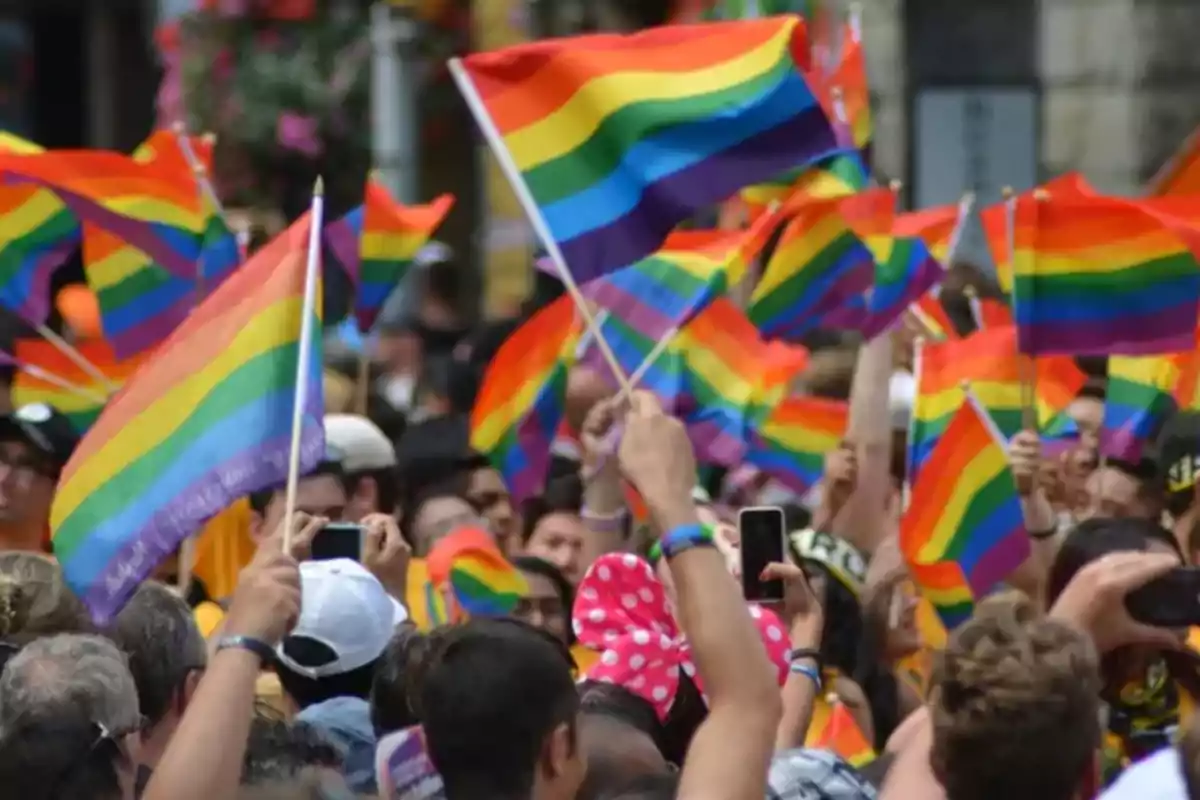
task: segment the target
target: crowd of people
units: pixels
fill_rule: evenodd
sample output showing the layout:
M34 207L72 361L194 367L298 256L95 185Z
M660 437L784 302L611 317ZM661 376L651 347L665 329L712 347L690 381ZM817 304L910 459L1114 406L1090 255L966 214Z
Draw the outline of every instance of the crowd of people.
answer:
M519 319L465 328L454 315L452 255L444 250L423 268L421 297L384 341L363 415L330 347L324 461L300 480L288 532L283 486L254 493L200 536L244 535L254 554L233 581L196 570L194 547L185 547L142 586L110 627L96 628L49 553L47 519L58 475L79 439L67 418L46 405L17 408L0 423L0 784L22 800L395 798L648 800L652 798L944 798L948 800L1200 797L1200 727L1190 715L1200 691L1200 655L1189 632L1146 626L1128 615L1125 595L1200 552L1200 412L1179 412L1161 430L1156 450L1136 464L1096 457L1105 383L1097 371L1070 409L1081 435L1066 452L1048 455L1034 430L1018 434L1009 447L1010 466L1021 492L1032 555L999 593L982 601L969 621L946 634L906 573L897 534L904 484L904 436L912 404L911 339L904 328L862 344L835 337L815 341L799 390L850 402L849 439L828 455L819 492L798 498L751 470L702 475L687 430L649 394L618 395L604 375L577 365L568 380L565 419L542 494L515 504L500 473L469 446L468 415L484 369ZM485 529L526 581L512 615L439 625L430 616L425 559L437 542L465 527ZM787 521L787 557L759 576L785 585L782 603L744 601L737 510L748 506L780 506ZM360 558L313 559L312 539L331 522L357 523L364 529ZM951 315L966 296L952 280L941 298ZM543 277L526 313L557 289Z

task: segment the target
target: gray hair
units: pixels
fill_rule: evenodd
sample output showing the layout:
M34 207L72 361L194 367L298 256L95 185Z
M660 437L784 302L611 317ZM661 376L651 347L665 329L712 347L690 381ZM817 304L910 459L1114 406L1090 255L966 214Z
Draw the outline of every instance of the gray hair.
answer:
M50 718L65 709L80 710L93 722L111 731L130 731L139 728L140 717L136 687L123 655L112 642L99 636L64 634L36 640L27 645L9 661L0 676L0 738L18 726L35 719Z
M147 582L141 585L132 598L116 618L108 633L128 658L130 671L136 684L141 712L152 725L158 722L170 711L173 700L191 672L206 666L206 649L205 642L186 603L169 588L159 583Z

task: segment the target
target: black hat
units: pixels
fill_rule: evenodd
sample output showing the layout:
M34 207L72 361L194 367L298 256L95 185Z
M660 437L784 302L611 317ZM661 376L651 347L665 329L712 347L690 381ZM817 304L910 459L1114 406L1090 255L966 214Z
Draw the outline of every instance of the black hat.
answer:
M1158 462L1164 488L1169 496L1193 493L1200 477L1200 412L1190 411L1180 411L1169 418L1160 432L1158 440Z
M47 457L57 470L61 470L70 458L80 440L79 435L69 418L48 404L34 403L22 406L8 415L0 417L0 441L20 440L26 442Z

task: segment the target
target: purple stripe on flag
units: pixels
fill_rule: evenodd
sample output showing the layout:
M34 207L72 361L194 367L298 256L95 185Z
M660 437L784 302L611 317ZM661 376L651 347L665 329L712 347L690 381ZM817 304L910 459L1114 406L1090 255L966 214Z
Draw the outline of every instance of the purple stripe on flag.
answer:
M1177 305L1151 314L1139 316L1123 316L1116 320L1093 324L1084 324L1077 321L1038 323L1032 329L1018 323L1019 350L1034 355L1058 354L1077 355L1151 355L1175 352L1190 352L1194 346L1194 333L1198 311L1194 298L1188 298Z
M50 311L50 298L52 282L58 269L80 244L78 234L58 241L50 247L39 252L32 267L32 274L30 292L22 308L12 310L32 325L46 324Z
M360 269L359 237L356 231L342 218L326 225L323 234L326 245L341 264L353 283L357 286Z
M37 185L54 192L80 220L94 224L142 251L154 261L178 277L194 281L196 273L196 263L174 249L155 232L151 223L124 216L105 207L100 203L41 179L15 174L10 174L3 180L8 183Z
M638 204L625 215L605 226L591 230L571 240L559 243L566 262L575 278L583 283L634 263L659 248L671 230L701 207L728 197L759 175L770 176L837 152L837 143L821 108L815 105L800 115L776 127L746 139L737 145L655 182L645 188Z
M977 600L984 597L1003 581L1007 579L1030 555L1031 547L1029 537L1023 529L1017 529L1009 532L990 549L978 559L975 569L968 577L968 582Z
M269 440L252 449L241 452L158 510L148 524L128 538L127 542L101 571L82 598L97 626L107 625L123 607L135 590L165 558L175 552L186 537L192 535L202 523L226 508L232 500L276 483L279 475L286 474L290 448L290 435ZM306 412L309 420L303 429L301 441L301 469L311 468L318 463L324 452L324 429L312 421L321 419L322 399L310 392Z
M195 292L188 292L176 302L130 328L105 337L109 342L117 359L122 360L157 347L185 320L196 304Z

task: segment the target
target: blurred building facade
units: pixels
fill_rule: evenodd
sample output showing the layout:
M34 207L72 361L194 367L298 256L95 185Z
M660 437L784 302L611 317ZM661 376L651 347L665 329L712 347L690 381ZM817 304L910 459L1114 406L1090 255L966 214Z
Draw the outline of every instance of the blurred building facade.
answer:
M1200 50L1191 42L1200 26L1199 0L861 0L875 119L874 165L882 177L903 179L909 203L918 206L955 201L964 191L974 191L981 203L994 200L1003 185L1021 188L1067 170L1078 169L1103 191L1136 193L1200 120ZM155 23L195 8L194 0L11 0L0 5L0 126L52 147L133 147L153 125L155 89L160 77L153 37ZM423 141L421 194L452 190L461 202L445 233L452 243L483 270L486 311L508 311L529 287L529 257L534 245L527 226L473 133L464 109L456 109L434 142ZM475 46L493 47L581 29L649 24L666 17L667 0L452 0L472 9Z

